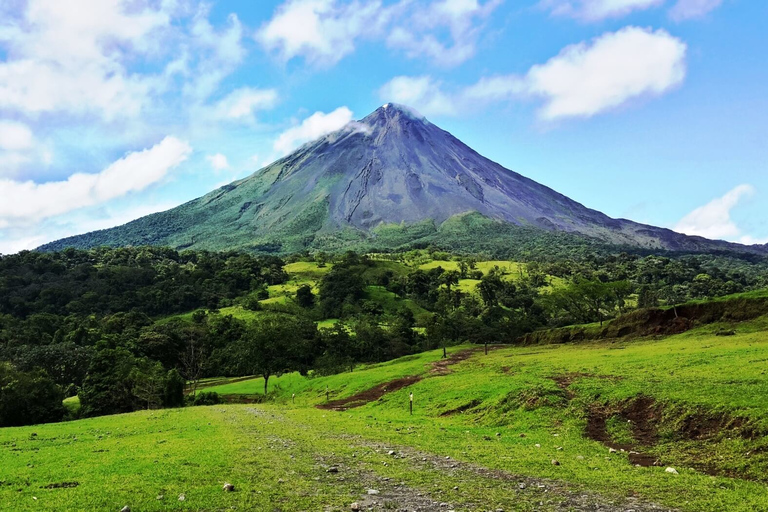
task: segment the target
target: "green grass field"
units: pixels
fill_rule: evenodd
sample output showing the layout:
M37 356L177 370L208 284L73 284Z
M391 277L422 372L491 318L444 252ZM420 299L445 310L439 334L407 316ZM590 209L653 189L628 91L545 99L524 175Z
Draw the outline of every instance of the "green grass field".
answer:
M714 324L668 338L493 349L487 356L476 349L468 359L434 371L442 352L429 352L328 377L311 379L292 374L270 379L271 401L261 405L238 404L144 412L48 425L0 429L0 510L119 510L126 504L134 510L345 510L355 501L386 509L403 505L465 510L583 510L598 503L606 510L648 510L649 502L688 511L768 511L768 444L763 435L768 429L768 317L750 322L726 326ZM421 380L363 406L343 411L317 409L326 401L326 386L333 401L406 376L421 376ZM626 452L609 453L607 445L586 435L597 414L604 421L605 442L629 444L659 464L648 468L632 465ZM210 380L207 390L226 395L257 395L264 389L261 378L235 382ZM649 437L640 443L634 430L644 427L644 416L654 419ZM414 415L408 415L408 393L414 392ZM221 490L225 481L237 486L232 494ZM737 331L734 336L717 336L724 327ZM451 347L453 355L472 347ZM673 466L679 474L664 472Z

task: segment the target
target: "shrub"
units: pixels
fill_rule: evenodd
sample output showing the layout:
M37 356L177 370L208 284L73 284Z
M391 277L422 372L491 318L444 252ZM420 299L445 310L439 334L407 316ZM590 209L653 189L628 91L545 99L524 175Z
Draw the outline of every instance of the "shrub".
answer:
M192 397L191 404L195 406L215 405L221 403L218 393L214 392L201 392Z
M66 411L62 403L64 394L60 387L42 370L27 372L21 372L8 363L0 363L0 427L29 425L34 424L60 421L64 416Z

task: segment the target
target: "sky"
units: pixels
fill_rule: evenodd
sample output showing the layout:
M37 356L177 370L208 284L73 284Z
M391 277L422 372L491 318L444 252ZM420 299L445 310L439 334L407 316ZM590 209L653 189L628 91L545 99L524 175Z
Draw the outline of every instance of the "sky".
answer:
M768 2L747 0L268 0L0 0L0 253L9 254L67 236L118 225L150 213L169 209L252 173L304 143L363 117L387 101L409 105L486 157L608 215L675 229L680 232L744 243L768 243Z

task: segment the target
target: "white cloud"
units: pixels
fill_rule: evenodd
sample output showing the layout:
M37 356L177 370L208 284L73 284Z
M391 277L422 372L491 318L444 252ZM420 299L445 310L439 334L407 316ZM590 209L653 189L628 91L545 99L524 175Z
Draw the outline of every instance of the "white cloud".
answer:
M581 43L567 47L545 64L532 67L525 78L527 93L544 98L546 103L540 114L543 119L550 120L562 117L589 117L597 113L620 105L633 98L645 95L659 95L682 83L686 74L685 59L687 47L682 41L663 30L653 31L636 27L626 27L614 33L607 33L589 43Z
M4 121L0 120L0 149L11 151L20 151L32 149L34 142L34 137L29 127L21 123L10 121Z
M353 52L358 41L365 39L385 39L388 47L403 50L409 58L425 57L440 65L449 66L460 64L473 56L485 22L503 0L437 0L429 2L415 2L411 0L401 0L385 6L381 0L357 0L345 3L338 0L289 0L278 7L273 17L256 32L255 39L269 51L274 53L284 62L300 56L312 65L331 66Z
M278 94L276 90L272 89L259 89L247 87L243 87L234 91L218 102L215 109L219 118L225 119L254 121L254 111L269 109L276 105L278 98Z
M79 213L68 214L63 218L57 217L44 224L36 227L4 233L0 232L0 254L11 254L24 250L31 250L49 242L71 236L121 225L144 216L174 208L178 203L161 202L123 208L109 206L86 209ZM8 228L0 220L0 229Z
M722 0L678 0L677 2L670 11L670 17L676 21L680 21L695 18L699 18L704 16L721 5Z
M541 65L535 65L524 75L502 75L483 77L473 85L446 92L441 83L428 76L411 77L403 76L396 77L382 87L378 94L384 99L411 105L428 115L457 115L491 103L522 99L527 97L540 98L545 102L539 114L542 119L549 120L570 117L590 117L642 96L657 96L669 91L684 81L686 45L663 30L652 31L635 27L627 27L617 32L604 34L590 43L584 42L564 48L558 55Z
M403 49L409 58L425 56L444 66L454 66L466 61L475 54L477 41L482 31L484 21L501 4L501 0L489 0L482 4L477 0L436 0L430 4L417 9L391 31L386 43L393 48ZM450 42L441 41L440 32L444 27L448 30Z
M325 65L332 65L354 51L356 40L365 37L372 37L382 30L388 21L389 11L383 8L381 1L355 2L346 4L333 0L290 0L277 8L272 19L258 30L254 38L268 50L274 52L284 61L300 56L312 64Z
M597 21L609 18L615 18L624 16L636 10L643 10L662 5L666 0L544 0L539 4L544 8L550 10L553 15L558 16L566 16L587 21Z
M273 146L274 150L280 154L285 155L302 144L320 137L324 135L342 128L353 120L353 112L346 107L342 106L327 114L322 112L316 112L304 120L298 125L288 129L279 135Z
M751 185L744 184L736 187L721 197L713 200L707 204L694 210L681 219L673 229L679 232L690 235L696 235L712 239L724 239L733 240L738 238L741 234L741 230L731 218L731 211L739 204L741 200L754 194L756 189ZM742 238L746 241L750 238Z
M74 0L70 2L55 0L30 0L17 16L6 20L0 41L7 51L8 59L0 64L0 107L30 114L61 111L79 114L93 112L107 119L137 115L145 105L154 79L129 73L124 62L128 54L146 54L156 50L151 45L154 39L146 36L156 30L169 25L170 17L164 5L158 8L131 8L122 0Z
M215 154L207 156L206 159L211 165L214 170L218 172L229 168L229 164L226 156L220 153Z
M183 93L198 102L202 102L214 93L218 88L223 80L233 72L242 62L246 54L244 47L242 46L243 28L241 23L235 14L230 14L227 19L228 26L217 31L208 19L208 7L204 6L199 9L192 24L191 33L195 56L197 60L195 70L183 69L189 80L184 84Z
M174 137L169 136L151 148L138 152L131 153L112 164L101 172L96 174L75 173L65 181L41 183L15 181L6 179L0 179L0 196L5 199L0 205L0 220L16 227L66 213L84 207L102 203L125 195L132 192L138 192L161 180L173 169L186 160L192 150L189 144Z
M662 6L668 0L542 0L538 6L550 11L555 16L564 16L588 22L600 21L610 18L617 18L625 16L635 11L639 11ZM718 7L722 4L722 0L678 0L669 11L669 15L673 20L678 21L702 17Z
M406 76L397 76L380 88L379 95L383 101L398 103L414 107L426 116L456 115L455 106L452 98L441 90L441 84L429 76L410 77Z

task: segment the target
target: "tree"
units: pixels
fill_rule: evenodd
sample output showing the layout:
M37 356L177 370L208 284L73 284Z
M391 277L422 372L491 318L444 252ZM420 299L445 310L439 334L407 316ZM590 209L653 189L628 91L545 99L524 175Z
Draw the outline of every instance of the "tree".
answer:
M176 369L172 369L167 373L164 384L163 399L163 407L181 407L184 403L184 396L185 382L183 378Z
M315 297L310 286L305 284L299 287L296 292L296 301L299 306L303 308L308 309L313 307L315 302Z
M136 361L132 354L124 348L117 348L108 342L102 340L97 347L97 351L90 365L80 393L81 413L82 417L88 417L128 412L132 412L136 407L136 400L133 394L133 382L131 378L131 373L136 365Z
M66 411L62 403L64 396L62 389L49 377L42 371L20 372L9 363L0 363L0 427L28 425L60 421L64 416Z
M166 382L166 373L162 366L159 362L153 361L145 358L139 361L131 372L130 377L133 382L133 395L146 404L146 409L157 409L162 405L165 392Z
M268 314L247 325L243 339L235 344L233 355L238 359L241 372L253 375L261 375L264 379L264 395L268 394L268 383L271 376L279 376L286 372L295 371L307 373L315 356L317 329L313 322L288 315Z

